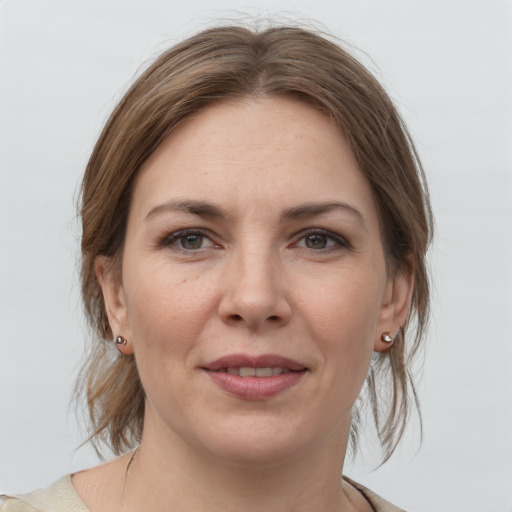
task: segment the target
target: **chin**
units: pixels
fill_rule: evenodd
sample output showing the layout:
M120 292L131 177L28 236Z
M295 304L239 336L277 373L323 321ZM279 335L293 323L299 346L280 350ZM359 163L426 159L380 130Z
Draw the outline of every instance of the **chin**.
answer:
M201 444L216 458L226 463L241 467L264 467L277 466L284 462L292 459L302 452L307 451L308 447L315 444L313 436L308 436L304 424L300 425L292 423L283 424L282 417L279 421L266 418L253 419L243 418L247 421L231 421L229 425L224 425L223 429L210 432L209 439L203 439Z
M271 439L262 440L253 438L249 439L231 439L225 444L218 443L210 449L210 453L216 458L226 464L246 468L261 468L277 466L286 461L294 458L294 455L299 451L297 446L292 443L283 442L279 440Z

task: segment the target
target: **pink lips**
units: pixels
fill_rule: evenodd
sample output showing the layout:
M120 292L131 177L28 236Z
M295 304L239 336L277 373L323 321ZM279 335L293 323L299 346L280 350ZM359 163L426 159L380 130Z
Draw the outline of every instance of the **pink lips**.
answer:
M218 386L229 393L237 397L249 400L264 400L280 394L297 384L307 371L307 367L287 358L270 354L254 357L243 354L232 354L209 363L203 368ZM272 375L267 376L241 376L236 374L236 368L272 369ZM262 372L269 374L270 370ZM283 369L282 373L279 369Z

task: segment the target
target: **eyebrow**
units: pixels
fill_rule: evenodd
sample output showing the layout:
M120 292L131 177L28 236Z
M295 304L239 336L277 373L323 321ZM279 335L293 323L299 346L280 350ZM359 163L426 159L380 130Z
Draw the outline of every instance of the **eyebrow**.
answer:
M281 215L281 219L286 220L299 220L305 218L318 216L336 210L341 210L353 216L366 228L366 222L363 215L354 207L346 203L337 201L331 201L327 202L312 202L285 209ZM171 212L182 212L208 218L226 218L229 216L226 210L205 201L191 200L178 200L163 203L155 207L146 215L145 220L162 213Z
M319 203L313 202L286 209L282 214L282 219L292 220L296 220L304 218L311 217L328 213L334 210L341 210L353 216L366 228L366 222L364 217L361 212L354 207L346 203L337 201L331 201L327 202L323 202Z
M155 215L167 212L175 212L177 211L197 215L203 217L220 218L224 218L228 216L226 211L210 203L204 201L188 200L169 201L155 207L146 215L145 220L147 220Z

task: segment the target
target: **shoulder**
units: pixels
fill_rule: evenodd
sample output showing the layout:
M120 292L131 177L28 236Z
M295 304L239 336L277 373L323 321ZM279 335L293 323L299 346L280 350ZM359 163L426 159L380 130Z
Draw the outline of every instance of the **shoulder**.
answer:
M0 496L5 501L0 506L0 512L89 512L75 491L71 481L71 476L67 475L56 482L46 489L40 489L24 495L4 495Z
M375 512L406 512L402 509L397 507L365 487L344 476L343 478L359 491L370 504Z

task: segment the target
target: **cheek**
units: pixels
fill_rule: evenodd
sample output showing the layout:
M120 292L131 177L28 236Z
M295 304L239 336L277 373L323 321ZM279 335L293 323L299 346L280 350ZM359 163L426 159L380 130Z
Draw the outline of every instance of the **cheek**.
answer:
M140 378L149 399L167 403L173 397L189 395L189 391L186 386L186 376L192 365L191 358L202 328L202 317L201 311L205 306L192 288L179 281L167 281L161 279L157 281L147 280L138 283L137 288L132 288L128 305L129 318L133 337L134 351ZM169 390L174 390L171 396Z
M375 275L373 279L368 277L374 274L362 272L360 278L352 272L350 280L341 276L323 284L322 292L309 297L303 308L308 311L308 326L311 338L316 341L324 359L325 367L331 379L335 380L344 379L348 382L360 382L364 381L372 354L381 305L381 286L375 284L381 282L380 275Z
M147 262L137 271L132 271L125 285L127 300L127 311L136 352L139 358L152 355L158 360L164 353L181 354L189 350L200 332L212 306L211 293L208 292L204 282L196 274L188 275L166 265L152 265ZM161 358L159 364L166 363Z
M372 277L372 273L365 274L363 271L360 276L352 274L349 279L342 275L334 275L317 287L315 294L303 295L301 300L304 305L304 309L310 312L310 325L320 333L324 332L329 337L336 337L346 340L361 341L369 337L372 342L381 309L381 297L383 288L380 284L379 276Z

